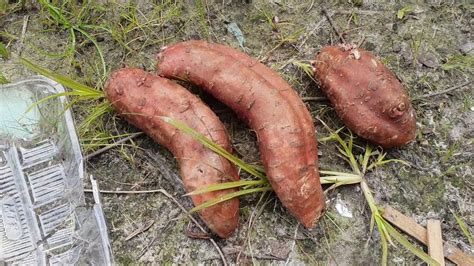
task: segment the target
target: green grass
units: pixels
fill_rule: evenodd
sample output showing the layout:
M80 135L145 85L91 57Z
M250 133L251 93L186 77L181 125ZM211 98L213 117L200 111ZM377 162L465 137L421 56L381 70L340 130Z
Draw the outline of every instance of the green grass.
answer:
M442 69L446 71L452 71L457 70L462 72L466 71L470 71L474 70L474 58L472 55L468 55L454 54L456 55L452 55L447 59L446 63L442 64Z
M1 41L0 43L0 56L7 60L8 58L9 60L9 53L5 46Z
M105 78L107 74L107 68L102 50L95 38L89 31L94 30L102 30L109 31L106 27L99 25L85 23L83 19L91 12L90 5L86 4L79 8L76 14L68 11L61 7L53 5L49 0L40 0L39 2L43 10L47 12L48 16L48 19L56 25L61 27L69 33L68 49L65 53L66 56L73 56L76 49L78 39L77 38L77 34L81 34L89 41L93 44L99 56L101 63L102 78Z
M196 13L198 18L199 24L203 34L202 38L206 39L210 36L210 32L207 20L207 12L206 10L205 1L201 0L197 0L195 1L195 5Z
M412 64L413 67L416 67L418 63L418 59L420 52L421 47L424 39L423 34L424 34L423 30L419 33L413 33L412 36L410 44L411 48L412 54L413 59Z
M411 6L406 6L402 8L397 11L397 17L399 20L403 20L407 15L413 12L414 8Z
M5 84L9 83L8 79L0 72L0 84Z
M65 107L67 109L75 105L87 105L86 114L78 128L80 139L85 151L92 151L101 147L108 145L108 141L123 137L123 135L112 135L105 127L103 123L99 122L104 115L112 111L111 105L105 99L104 92L98 88L93 88L73 80L67 76L55 73L36 64L24 58L20 58L19 62L23 65L31 70L49 78L61 84L68 89L67 91L44 98L29 108L33 108L34 106L58 97L65 96L69 98L69 104Z
M474 243L472 235L468 227L461 217L452 211L450 212L452 212L457 223L459 227L471 246L474 246Z
M290 62L292 63L292 64L302 70L309 78L315 82L314 75L313 66L309 63L303 61L295 60L294 60Z

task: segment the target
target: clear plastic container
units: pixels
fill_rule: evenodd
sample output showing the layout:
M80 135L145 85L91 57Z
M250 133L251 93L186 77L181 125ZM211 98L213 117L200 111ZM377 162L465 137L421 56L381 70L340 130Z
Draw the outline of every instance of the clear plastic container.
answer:
M0 264L15 265L33 264L38 265L75 265L79 264L108 265L113 263L106 225L98 195L97 184L91 179L95 191L94 202L89 203L85 200L83 188L84 169L82 156L70 110L65 111L67 104L65 97L46 99L52 95L64 92L64 88L60 84L43 77L35 77L15 83L0 86Z

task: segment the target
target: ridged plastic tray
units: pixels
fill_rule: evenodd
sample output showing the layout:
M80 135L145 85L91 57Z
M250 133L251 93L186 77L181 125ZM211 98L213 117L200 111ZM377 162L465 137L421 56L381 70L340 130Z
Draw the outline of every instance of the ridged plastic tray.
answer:
M80 264L109 265L113 263L105 222L97 191L92 202L86 202L83 189L84 168L82 156L71 113L66 107L67 103L65 97L47 98L53 95L64 92L64 88L59 84L44 77L35 77L15 83L0 86L0 264L15 265L76 265ZM92 180L93 186L97 184Z

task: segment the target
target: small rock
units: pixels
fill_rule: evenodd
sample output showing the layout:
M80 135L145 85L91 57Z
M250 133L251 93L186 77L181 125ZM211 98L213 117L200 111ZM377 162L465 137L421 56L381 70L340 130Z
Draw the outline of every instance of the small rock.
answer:
M286 231L285 228L278 226L276 226L275 229L276 234L278 237L282 237L286 235Z
M351 212L346 203L339 198L338 198L335 205L336 209L341 216L349 218L353 218L352 212Z
M398 43L397 43L392 46L392 50L394 53L398 53L402 51L402 46Z
M269 243L270 250L270 254L278 258L285 259L283 258L287 258L290 252L290 247L286 244L288 243L282 243L278 241L274 240L270 240Z
M394 23L388 23L384 25L386 29L390 31L394 30Z
M461 140L462 137L465 129L464 128L463 126L458 124L459 125L455 125L449 133L449 139L452 141L457 141Z
M376 47L376 45L374 43L370 42L366 42L365 45L366 50L370 51L374 51Z
M243 33L240 29L236 22L231 22L227 27L228 32L235 36L241 48L244 48L245 40Z
M432 54L430 53L421 53L418 58L418 62L427 67L432 68L437 68L439 65L438 59Z
M473 50L474 52L474 43L472 42L468 42L463 44L459 47L459 49L463 55L465 55L470 54Z

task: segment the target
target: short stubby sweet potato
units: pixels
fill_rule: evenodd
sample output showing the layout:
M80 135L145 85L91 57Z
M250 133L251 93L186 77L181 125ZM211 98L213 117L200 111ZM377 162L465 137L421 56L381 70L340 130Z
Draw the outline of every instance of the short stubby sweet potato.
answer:
M115 109L129 122L139 128L156 141L170 150L179 162L181 176L187 192L219 183L239 180L237 172L233 164L202 145L198 141L187 135L165 122L161 117L168 117L184 122L190 127L212 140L227 150L231 152L231 145L225 128L216 115L199 99L187 90L174 82L139 69L126 68L115 71L111 74L106 85L106 96ZM239 201L235 198L202 210L199 213L206 225L215 233L223 238L229 237L238 226ZM191 196L195 205L223 196L236 190L224 190Z
M405 89L392 72L379 60L369 52L351 45L328 46L321 50L314 61L315 77L319 82L322 89L330 100L339 116L350 130L362 137L385 148L400 146L406 144L415 138L416 128L415 113Z
M307 228L313 228L324 210L324 197L319 178L316 139L312 125L306 125L311 119L307 110L301 110L304 105L289 85L274 85L262 73L254 70L249 63L256 62L231 51L210 45L198 44L194 41L175 44L164 48L158 56L157 70L160 75L170 78L176 78L190 81L199 86L235 111L256 132L260 151L267 175L274 190L284 206ZM294 92L284 92L289 89Z

